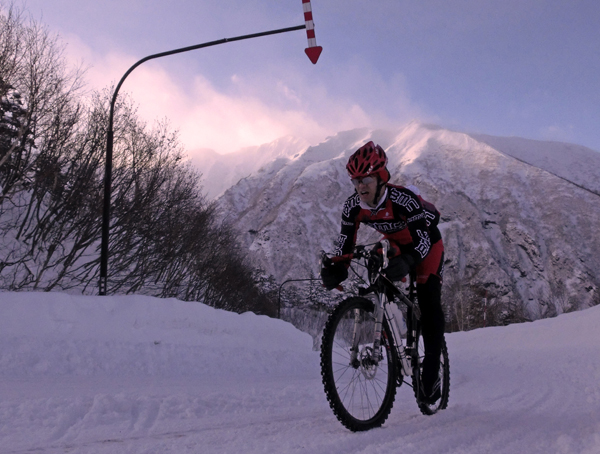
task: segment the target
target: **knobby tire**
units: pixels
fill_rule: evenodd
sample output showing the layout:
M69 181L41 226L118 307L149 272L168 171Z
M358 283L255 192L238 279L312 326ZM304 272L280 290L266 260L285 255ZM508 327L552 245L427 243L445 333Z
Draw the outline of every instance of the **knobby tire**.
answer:
M351 431L362 431L381 426L389 415L394 403L398 376L400 372L392 334L384 316L381 334L381 353L383 357L376 367L369 362L369 347L373 345L374 325L373 317L374 305L370 300L360 297L352 297L343 301L331 312L323 332L321 352L321 374L326 395L331 408L340 422ZM351 364L351 347L356 311L361 322L359 331L358 360Z
M418 361L413 361L413 375L412 379L414 392L417 403L422 414L427 415L432 415L436 413L440 410L446 409L449 401L450 377L450 367L447 346L444 337L440 358L440 363L439 376L441 383L440 389L441 391L441 397L434 404L429 404L421 401L421 381L422 363L424 356L424 346L420 328L417 329Z

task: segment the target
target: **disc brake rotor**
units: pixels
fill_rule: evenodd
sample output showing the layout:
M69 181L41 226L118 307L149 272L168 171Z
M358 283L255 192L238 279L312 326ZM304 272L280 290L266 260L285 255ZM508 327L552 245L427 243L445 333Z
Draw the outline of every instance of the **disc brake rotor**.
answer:
M371 380L375 378L378 368L378 364L381 359L380 355L374 353L373 349L369 346L365 346L360 353L360 359L361 371L363 375L367 380Z

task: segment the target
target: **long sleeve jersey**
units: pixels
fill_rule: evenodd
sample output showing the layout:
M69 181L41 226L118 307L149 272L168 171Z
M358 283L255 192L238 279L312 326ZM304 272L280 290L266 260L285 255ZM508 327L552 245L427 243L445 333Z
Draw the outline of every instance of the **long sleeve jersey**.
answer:
M341 230L335 251L336 256L352 252L356 242L356 236L361 223L373 228L399 247L399 252L403 254L409 254L413 257L415 264L419 264L428 254L432 244L442 238L437 226L440 215L434 205L426 201L408 189L401 186L387 184L383 195L377 207L373 208L361 202L359 195L355 193L347 199L344 205L342 215Z

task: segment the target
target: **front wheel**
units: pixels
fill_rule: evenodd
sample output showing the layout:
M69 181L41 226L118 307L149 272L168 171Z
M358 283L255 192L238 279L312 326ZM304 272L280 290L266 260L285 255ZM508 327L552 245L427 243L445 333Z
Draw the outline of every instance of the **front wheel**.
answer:
M368 298L352 297L341 302L329 316L323 333L321 352L321 373L325 391L331 408L338 419L344 426L353 431L362 431L381 426L387 418L393 405L396 393L398 366L391 332L384 317L379 348L374 348L375 319L373 303Z

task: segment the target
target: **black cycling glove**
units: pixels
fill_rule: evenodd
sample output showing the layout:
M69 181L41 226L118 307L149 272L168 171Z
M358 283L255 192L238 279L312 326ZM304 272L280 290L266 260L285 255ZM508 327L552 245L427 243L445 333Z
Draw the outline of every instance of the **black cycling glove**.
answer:
M323 284L327 289L327 290L331 290L339 286L341 282L345 280L348 276L348 271L344 263L334 263L328 262L330 263L323 263L321 270L321 277Z
M387 268L383 271L386 276L392 281L398 281L407 275L408 275L411 269L414 264L414 259L409 255L405 254L389 259L389 263Z

